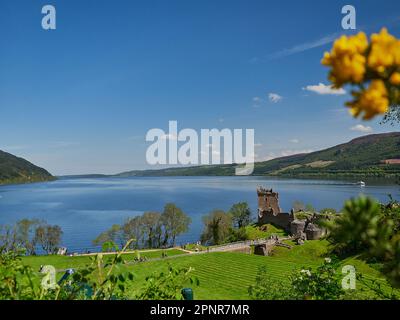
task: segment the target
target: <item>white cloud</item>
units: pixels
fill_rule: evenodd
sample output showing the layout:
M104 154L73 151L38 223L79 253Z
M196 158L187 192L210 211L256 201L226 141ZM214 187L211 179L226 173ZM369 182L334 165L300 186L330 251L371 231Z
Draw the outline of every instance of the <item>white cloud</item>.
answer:
M273 103L277 103L279 102L284 98L278 94L274 93L269 93L268 96L269 100Z
M289 142L296 144L300 142L299 139L293 139L289 140Z
M334 89L332 86L323 84L324 83L320 83L317 85L309 85L302 89L309 91L314 92L321 95L342 95L346 94L346 91L343 89Z
M302 154L310 153L314 151L313 149L304 149L302 150L284 150L280 152L280 155L283 157L289 156L293 155Z
M373 131L372 127L369 126L365 126L361 124L357 124L359 125L356 125L350 128L350 130L355 131L361 132L364 133L369 133Z
M287 49L284 49L268 55L266 58L268 60L280 58L288 56L315 48L323 46L332 42L341 34L338 33L335 33L328 35L316 40L300 44Z
M253 97L252 100L254 109L255 108L261 107L259 106L265 101L262 98L258 97Z

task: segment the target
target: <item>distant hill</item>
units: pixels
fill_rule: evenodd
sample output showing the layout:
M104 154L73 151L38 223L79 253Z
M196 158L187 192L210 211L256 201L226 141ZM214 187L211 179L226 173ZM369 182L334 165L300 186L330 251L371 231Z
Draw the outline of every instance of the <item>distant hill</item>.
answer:
M349 142L323 150L311 153L294 155L256 163L253 175L281 176L292 177L400 177L400 165L395 163L398 161L388 161L384 163L385 160L394 159L400 159L400 132L369 135L354 139ZM135 176L205 176L209 175L220 176L225 176L234 175L235 165L216 165L212 166L203 166L179 168L173 168L157 170L132 171L122 173L116 176L124 177Z
M54 178L51 174L44 169L36 166L28 161L22 158L17 157L11 154L4 152L0 150L0 184L15 183L23 183L45 181L53 180Z

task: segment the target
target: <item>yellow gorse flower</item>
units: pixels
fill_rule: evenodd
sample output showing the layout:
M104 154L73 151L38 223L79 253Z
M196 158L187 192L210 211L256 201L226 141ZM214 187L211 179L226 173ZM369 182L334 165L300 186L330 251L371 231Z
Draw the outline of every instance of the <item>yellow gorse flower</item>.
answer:
M387 68L395 66L400 66L400 41L393 36L389 34L386 28L383 28L379 34L373 34L371 37L371 49L370 53L368 57L368 65L371 69L380 73L384 73Z
M388 93L385 84L382 80L373 80L370 85L368 89L364 90L361 94L357 93L353 94L357 97L356 100L347 104L351 109L351 113L356 117L363 113L364 113L363 119L367 120L371 119L378 114L386 113L388 111L389 105Z
M368 40L366 34L361 32L355 36L343 36L334 43L332 51L330 53L326 52L322 61L322 65L331 66L332 70L329 77L335 88L339 88L344 84L348 82L359 83L363 80L364 75L366 71L366 58L364 53L368 47Z
M400 72L394 72L391 76L389 80L392 85L399 86L400 84Z
M359 89L352 92L354 100L347 103L354 118L362 115L365 120L371 119L377 115L387 113L390 105L400 105L400 40L390 34L385 27L380 32L371 36L370 43L365 33L362 32L354 36L342 36L334 42L331 52L326 52L321 62L322 64L331 68L329 78L332 83L334 88L340 88L347 84L359 87Z

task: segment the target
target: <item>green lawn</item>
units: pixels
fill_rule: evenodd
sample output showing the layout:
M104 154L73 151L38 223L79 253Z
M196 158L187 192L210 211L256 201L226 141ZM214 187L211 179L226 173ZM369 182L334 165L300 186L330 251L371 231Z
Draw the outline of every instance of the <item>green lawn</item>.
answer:
M83 267L90 262L90 256L66 256L51 255L47 256L28 256L22 258L25 264L32 266L37 271L41 265L52 265L57 269L78 268ZM166 250L158 250L140 251L140 257L144 258L145 257L149 259L160 258L162 257L162 253L163 251L167 253L168 257L185 254L187 252L177 249L170 249ZM128 262L132 262L137 254L129 253L123 255L124 259ZM105 256L111 258L112 255Z
M270 224L266 224L261 227L265 228L265 231L261 230L261 228L257 225L252 225L246 226L246 230L247 236L249 240L255 240L268 238L272 235L277 235L281 237L282 237L287 235L285 231Z
M169 264L178 267L191 267L195 269L194 274L200 279L200 287L194 287L195 299L249 299L247 292L249 286L253 284L259 267L267 265L271 278L285 282L289 281L288 276L296 269L315 267L322 263L327 252L328 243L324 241L308 241L302 246L294 246L291 250L277 246L272 256L266 257L236 253L209 253L178 256L182 251L177 250L169 251L169 256L178 255L170 259L144 262L126 267L134 271L136 277L130 286L130 297L134 297L136 291L144 285L145 277L154 272L165 271ZM65 257L52 256L48 257L24 257L25 262L35 267L45 264L52 264L58 269L83 266L88 261L88 257ZM355 258L349 258L342 263L355 265L357 271L362 273L369 278L384 280L383 275L362 261ZM161 257L161 251L150 252L152 257Z
M260 266L267 265L273 278L285 280L294 268L299 267L299 265L270 257L266 257L236 253L222 253L215 253L201 254L172 259L161 263L157 262L150 262L132 267L137 277L137 279L132 287L132 294L143 285L143 279L153 272L164 270L169 262L176 267L192 267L195 269L194 274L200 279L200 286L194 288L195 296L196 299L248 299L247 290L248 286L253 284L257 271Z
M284 282L289 282L288 276L296 269L309 268L315 268L323 262L327 252L328 246L327 241L308 241L302 246L294 246L291 250L281 247L277 247L274 251L274 256L266 257L236 253L214 253L195 255L182 257L168 261L158 262L148 262L143 265L134 266L133 269L137 277L136 281L132 287L132 294L143 285L144 278L152 272L159 271L166 268L167 263L170 263L177 267L190 266L195 269L194 274L200 279L200 286L194 288L195 296L196 299L249 299L247 291L249 286L253 284L259 267L266 265L272 278ZM374 269L368 266L366 263L355 258L350 258L343 261L343 265L350 264L355 266L357 271L363 273L368 279L376 279L384 284L384 276Z
M291 250L281 247L276 247L273 253L274 257L295 263L300 264L308 262L310 265L322 263L325 257L329 257L328 252L328 241L324 240L318 241L307 241L305 245L299 246L295 245L293 241L284 241L288 244L293 246ZM365 262L357 257L350 257L341 261L341 265L354 265L357 271L365 275L366 278L375 279L380 279L384 280L384 276L378 271L374 268L370 266Z

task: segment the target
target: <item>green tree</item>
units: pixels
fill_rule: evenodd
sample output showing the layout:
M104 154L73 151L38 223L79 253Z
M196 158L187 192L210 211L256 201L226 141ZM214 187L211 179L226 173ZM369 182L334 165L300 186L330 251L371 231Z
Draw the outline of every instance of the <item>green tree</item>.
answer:
M167 246L170 238L172 242L172 246L175 246L176 242L176 237L181 234L187 232L192 219L184 213L182 209L178 208L175 204L171 203L165 204L164 210L161 217L164 228L164 236L163 245Z
M151 248L159 247L161 244L162 229L161 228L162 223L161 220L161 214L157 212L145 212L142 217L142 221L143 231L144 234L147 239L145 240L148 247Z
M232 227L232 219L230 215L221 210L214 210L208 215L203 217L204 228L203 232L201 236L201 243L212 244L216 245L224 243L230 234Z
M249 207L247 202L239 202L241 203L234 204L229 211L230 215L231 214L234 225L239 229L246 226L250 224L251 218L251 211Z
M35 236L37 228L45 223L37 219L22 219L17 222L15 227L16 237L19 246L25 248L27 255L34 255L36 250L36 242L37 240Z
M15 226L4 225L0 225L0 253L4 253L12 251L18 250L18 243L16 235Z
M125 244L125 240L122 234L122 227L117 224L113 224L111 228L101 233L97 238L92 241L94 245L101 245L101 246L105 243L111 242L116 243L123 245L124 242Z
M56 225L52 225L44 224L35 229L35 241L41 246L43 250L47 252L47 254L55 254L61 241L61 237L63 232L60 226Z
M125 240L129 239L133 239L131 247L135 248L139 248L141 242L143 242L144 231L143 228L143 221L141 216L137 216L129 219L123 224L122 228L123 236Z

